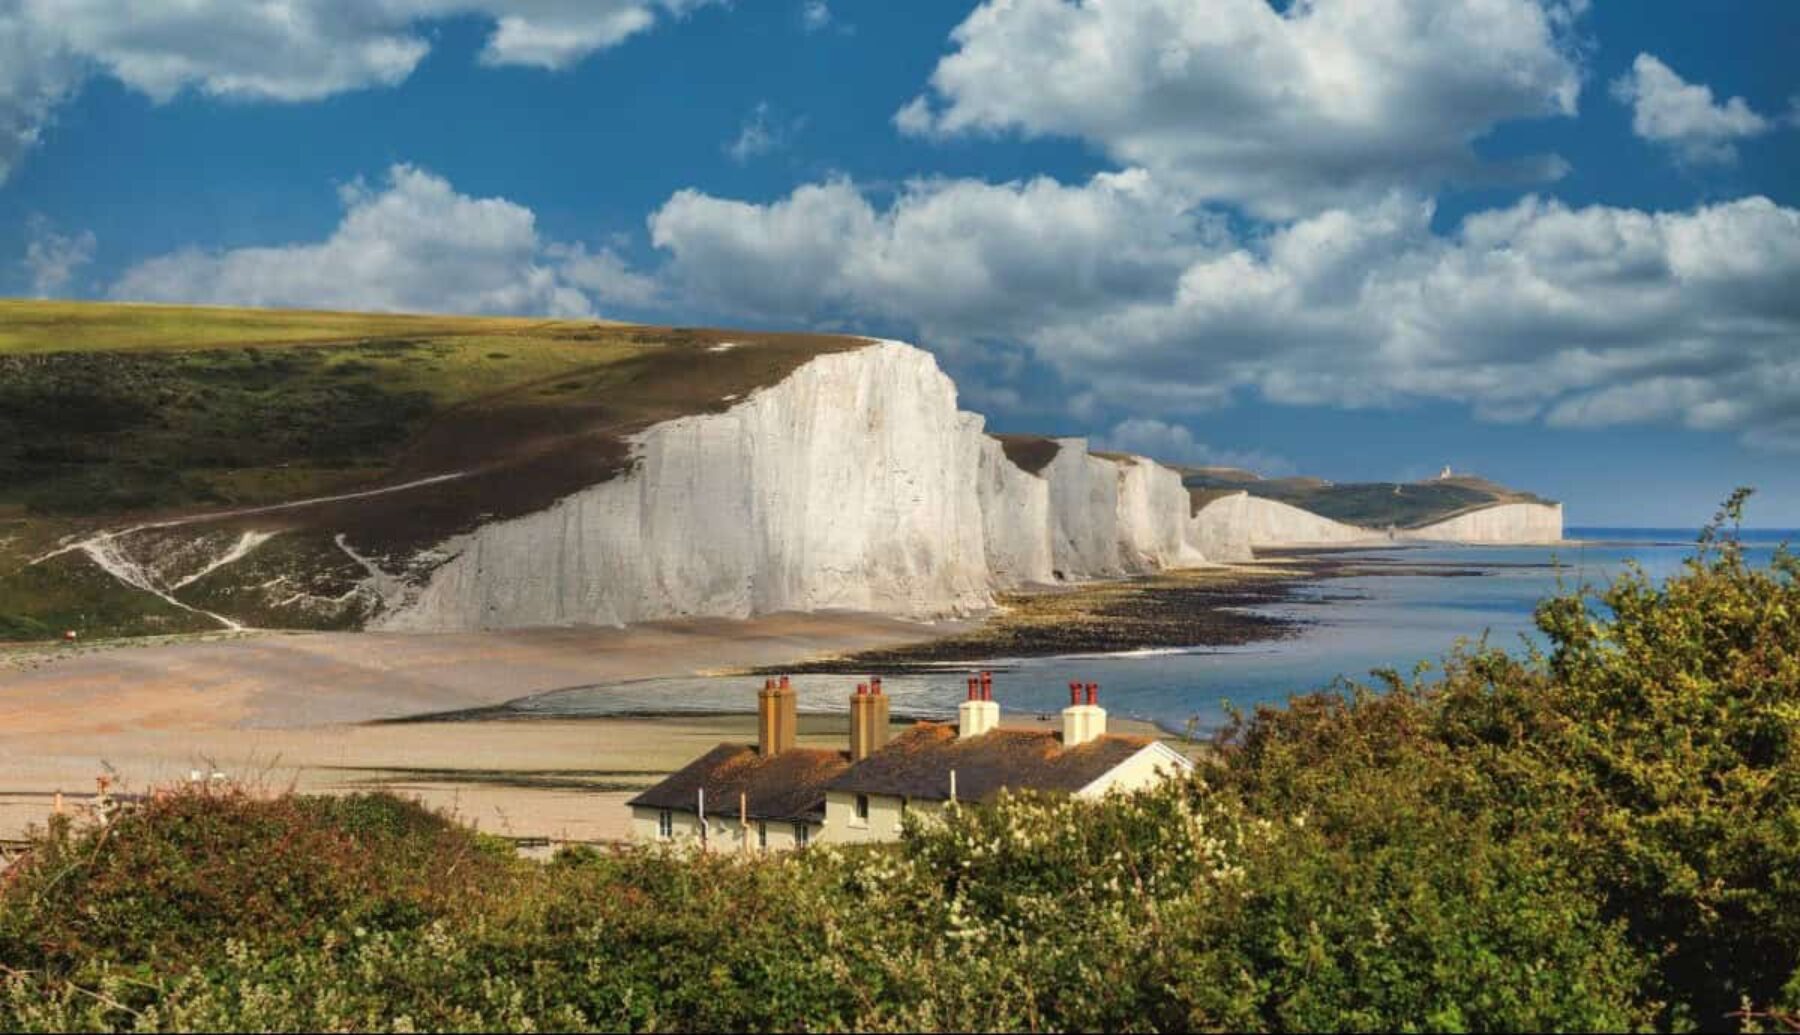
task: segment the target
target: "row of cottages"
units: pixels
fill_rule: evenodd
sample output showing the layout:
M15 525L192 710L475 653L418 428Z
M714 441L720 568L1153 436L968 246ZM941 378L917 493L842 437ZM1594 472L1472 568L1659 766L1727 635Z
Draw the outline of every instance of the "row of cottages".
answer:
M697 841L708 847L729 850L786 849L821 842L897 841L909 809L940 810L949 802L988 802L1004 789L1049 791L1087 797L1143 788L1193 770L1193 762L1154 738L1108 733L1096 685L1072 683L1060 730L1002 727L999 705L993 700L991 674L972 677L956 724L920 722L890 740L889 701L877 677L850 696L849 751L797 747L796 693L786 677L768 681L758 695L758 743L720 745L630 801L636 838L651 841Z

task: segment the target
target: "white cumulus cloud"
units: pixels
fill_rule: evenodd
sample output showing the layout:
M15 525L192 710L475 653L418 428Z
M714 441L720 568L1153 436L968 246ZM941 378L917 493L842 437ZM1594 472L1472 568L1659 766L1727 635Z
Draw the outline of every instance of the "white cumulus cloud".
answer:
M1704 84L1688 83L1654 55L1640 52L1629 71L1611 84L1613 97L1631 107L1633 132L1640 138L1672 148L1682 160L1692 163L1729 163L1737 160L1736 142L1768 132L1773 123L1751 109L1743 97L1732 97L1723 103L1715 102L1712 90Z
M74 234L60 234L49 221L40 215L34 215L27 220L28 238L23 262L31 277L33 295L43 298L59 295L70 283L79 268L91 262L97 245L96 235L88 229Z
M805 127L804 117L786 118L776 114L766 100L757 103L741 124L738 134L723 150L737 164L744 164L753 159L786 147Z
M609 290L629 296L634 288L604 251L597 256L540 239L531 210L502 198L472 198L458 193L447 181L415 166L395 165L379 190L360 183L343 188L344 217L328 238L318 242L211 252L184 250L133 266L110 290L117 299L366 310L589 316L593 308L578 284L597 289L606 284L624 284Z
M545 254L556 263L557 272L563 280L587 293L605 305L637 309L653 307L665 300L662 285L655 277L634 270L629 262L612 249L604 246L594 252L581 245L552 244L545 248Z
M879 209L852 183L843 179L805 185L769 205L751 205L690 190L679 191L649 218L652 242L670 255L668 275L691 295L743 314L775 319L836 313L877 314L909 319L937 335L962 339L1016 335L1057 316L1156 293L1172 284L1188 258L1205 251L1218 232L1212 223L1184 213L1140 171L1100 175L1084 185L1066 186L1047 178L997 185L970 180L923 180L906 185L885 209Z
M1267 476L1280 476L1293 473L1295 468L1290 460L1259 450L1220 449L1199 441L1187 426L1155 419L1138 417L1122 421L1094 440L1094 448L1146 456L1170 464L1240 468Z
M160 103L187 89L232 100L294 102L314 100L351 90L391 86L407 78L432 47L426 23L455 15L490 19L493 26L480 57L482 64L562 68L653 26L661 13L680 15L710 0L376 0L362 4L337 0L183 0L164 4L129 0L0 0L0 183L86 76L104 72Z
M4 183L25 153L35 146L57 107L74 94L82 79L82 63L64 47L51 31L29 18L15 0L0 0L0 184Z
M1236 201L1276 218L1378 198L1396 186L1425 188L1442 181L1555 177L1563 164L1547 155L1496 168L1479 161L1471 144L1498 124L1511 119L1574 115L1581 74L1568 37L1582 0L1307 0L1280 10L1265 0L1135 0L987 0L953 32L954 50L937 64L927 91L900 109L895 122L904 132L942 135L1012 131L1084 138L1125 165L1142 166L1204 198Z

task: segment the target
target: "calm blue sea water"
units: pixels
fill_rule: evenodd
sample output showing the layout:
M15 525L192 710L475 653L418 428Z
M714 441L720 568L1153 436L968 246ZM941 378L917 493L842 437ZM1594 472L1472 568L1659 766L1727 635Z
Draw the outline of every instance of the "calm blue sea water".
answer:
M1327 686L1340 675L1363 680L1372 669L1391 666L1408 672L1416 661L1440 658L1458 638L1487 636L1494 644L1518 648L1533 632L1530 619L1534 603L1559 587L1607 581L1633 559L1657 579L1674 572L1693 551L1694 531L1666 529L1571 528L1567 535L1583 542L1553 547L1406 547L1345 554L1386 567L1430 566L1481 573L1467 578L1397 573L1322 580L1303 589L1298 599L1266 610L1308 623L1295 638L1241 647L1016 660L994 659L995 696L1007 710L1054 712L1065 703L1069 680L1098 681L1108 711L1150 720L1179 731L1192 719L1206 730L1224 721L1223 701L1244 707ZM689 711L750 711L760 679L699 678L650 680L558 691L515 703L520 711L551 715ZM936 675L890 676L883 680L896 712L936 717L954 715L967 666ZM843 675L795 676L802 711L842 712L854 680ZM1800 541L1800 531L1756 530L1742 534L1752 562L1765 564L1778 543Z

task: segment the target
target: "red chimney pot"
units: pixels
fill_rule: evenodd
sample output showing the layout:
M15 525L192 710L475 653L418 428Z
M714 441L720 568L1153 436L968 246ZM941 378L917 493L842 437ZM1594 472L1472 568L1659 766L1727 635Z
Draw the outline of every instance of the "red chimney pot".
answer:
M788 675L782 675L779 679L779 687L782 689L786 689L790 688L790 681Z
M1070 697L1070 705L1073 706L1081 704L1081 683L1073 681L1069 683Z
M1086 703L1089 705L1097 705L1098 701L1098 683L1088 683L1086 686Z
M882 680L880 676L876 676L871 678L870 688L872 694L879 695L882 693Z
M856 694L860 696L866 696L869 692L869 688L867 684L859 683L856 688Z

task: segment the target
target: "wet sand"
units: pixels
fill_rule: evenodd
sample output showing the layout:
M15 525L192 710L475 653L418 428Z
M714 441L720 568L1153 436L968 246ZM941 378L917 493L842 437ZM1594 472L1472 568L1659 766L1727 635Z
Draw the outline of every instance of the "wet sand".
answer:
M690 620L632 627L418 635L335 633L278 634L0 652L0 839L43 820L58 789L75 798L91 795L95 776L111 769L127 790L142 790L212 769L260 787L320 791L383 787L417 795L496 832L589 839L622 836L629 791L734 733L733 720L750 730L750 719L368 724L376 720L477 708L572 685L753 667L927 639L965 629L961 623L922 624L860 614L773 615L748 621Z

